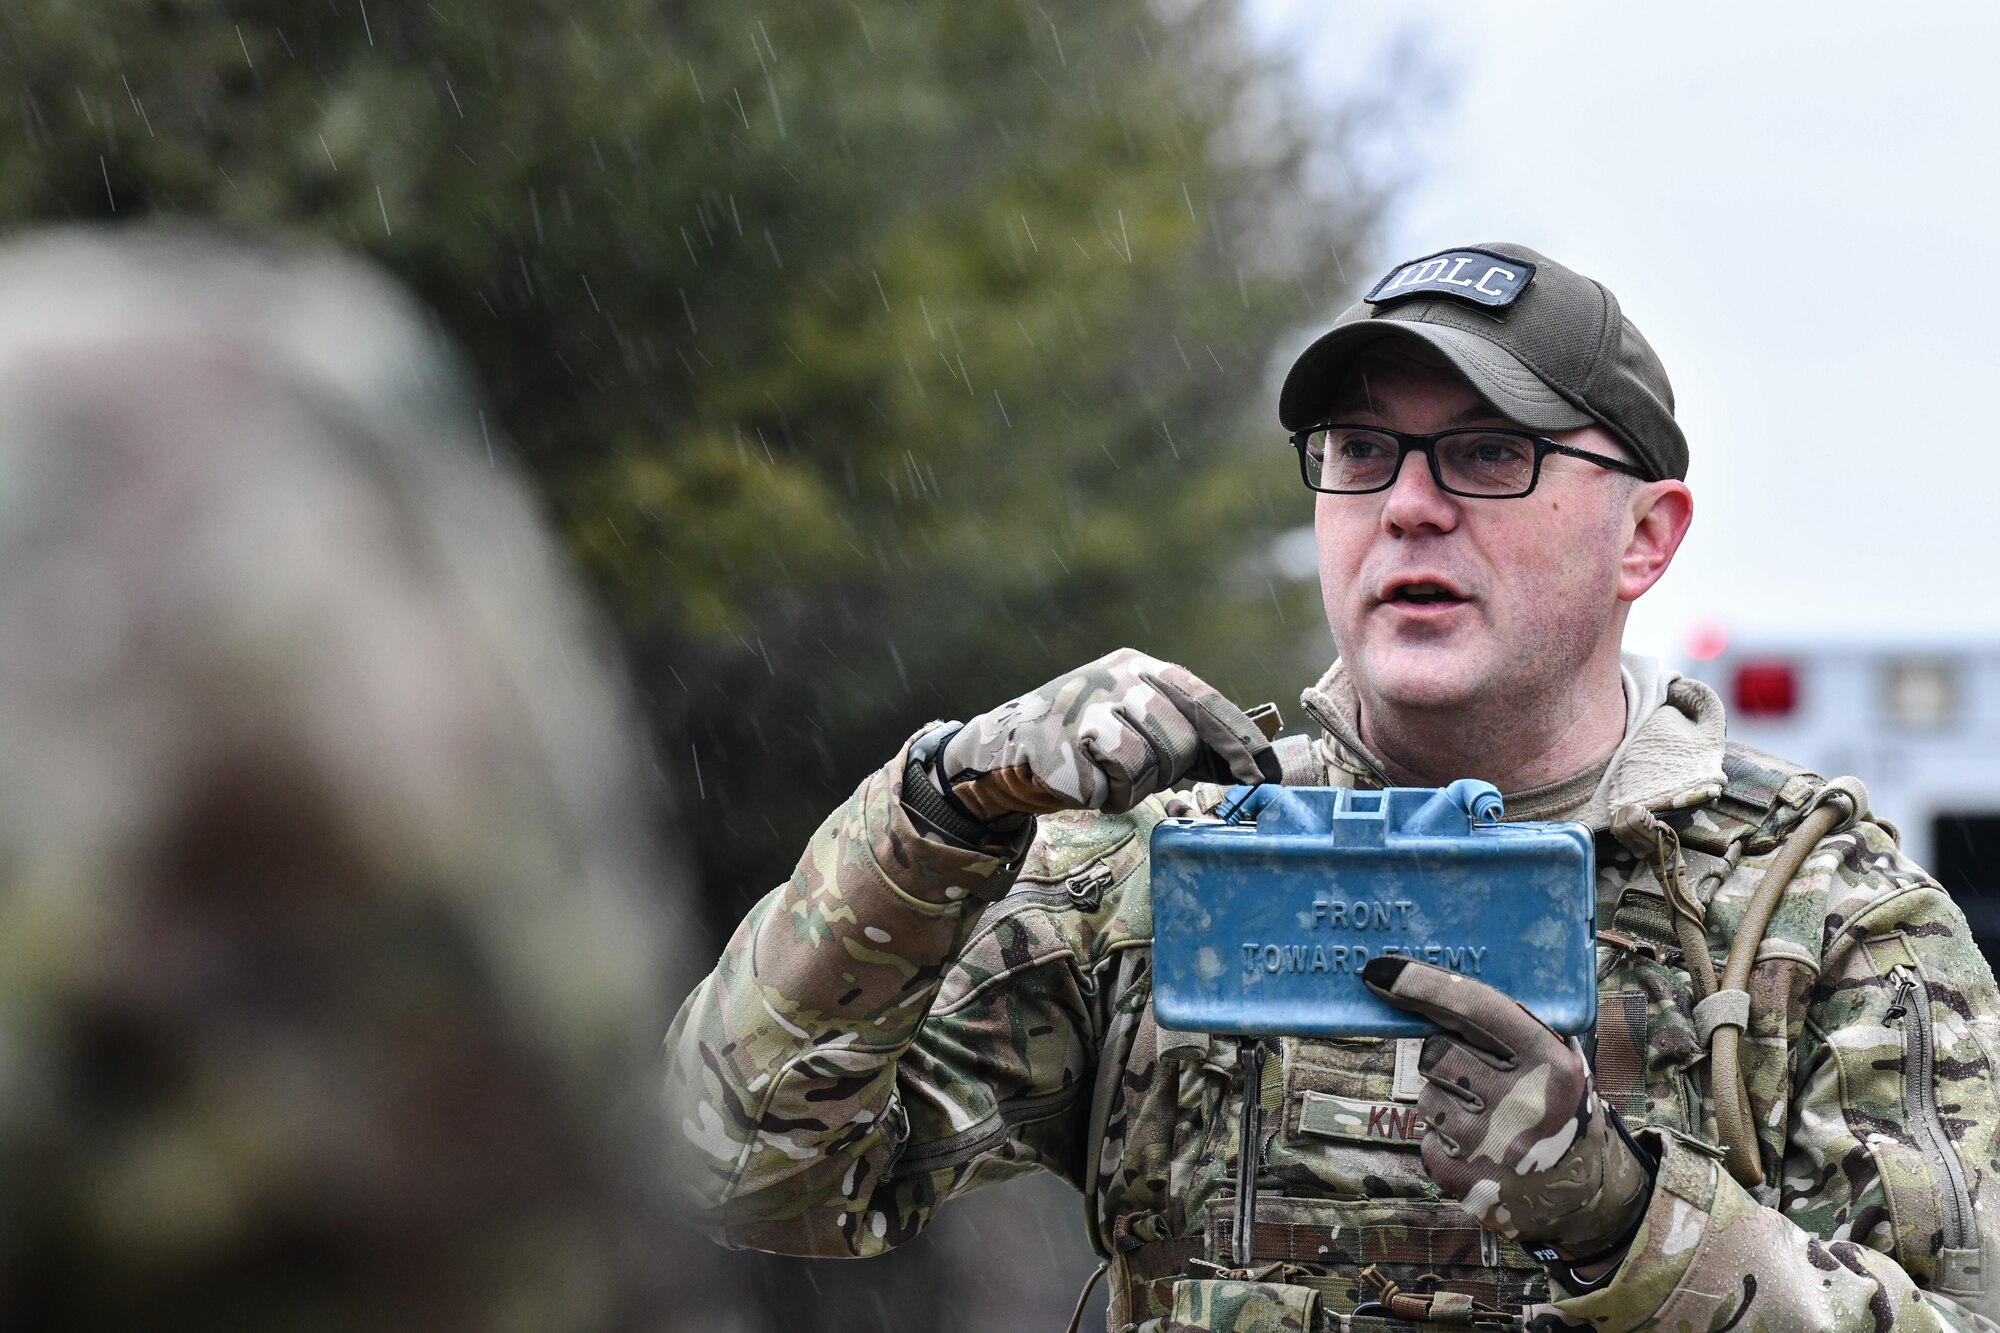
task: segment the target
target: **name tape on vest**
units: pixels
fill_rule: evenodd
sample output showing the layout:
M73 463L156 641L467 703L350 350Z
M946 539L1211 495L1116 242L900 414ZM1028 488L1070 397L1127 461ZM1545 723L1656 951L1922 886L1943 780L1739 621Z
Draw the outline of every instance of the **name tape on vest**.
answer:
M1303 1095L1299 1124L1300 1132L1324 1137L1394 1147L1419 1148L1429 1127L1411 1105L1350 1098L1308 1090Z
M1408 262L1389 272L1363 299L1377 305L1420 296L1444 296L1491 308L1506 307L1516 300L1537 272L1533 263L1479 250L1450 250Z

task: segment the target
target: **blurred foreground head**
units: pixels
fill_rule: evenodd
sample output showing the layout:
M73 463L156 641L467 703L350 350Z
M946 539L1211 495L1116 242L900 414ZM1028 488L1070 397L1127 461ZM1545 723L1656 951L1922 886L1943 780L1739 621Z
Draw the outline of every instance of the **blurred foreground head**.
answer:
M430 329L394 289L350 261L243 250L200 235L72 232L0 246L0 1077L0 1326L71 1329L581 1329L662 1327L663 1278L637 1285L634 1270L656 1265L649 1076L670 986L658 873L630 718L593 621L570 590L519 486L491 463L476 407Z

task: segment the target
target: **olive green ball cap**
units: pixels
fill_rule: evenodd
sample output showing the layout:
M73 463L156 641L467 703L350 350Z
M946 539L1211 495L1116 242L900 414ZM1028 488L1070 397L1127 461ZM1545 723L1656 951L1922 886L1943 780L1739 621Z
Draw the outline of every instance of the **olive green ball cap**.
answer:
M1606 287L1522 245L1494 242L1438 252L1397 265L1300 356L1286 378L1280 397L1280 422L1291 432L1322 425L1347 365L1361 348L1387 337L1414 339L1431 347L1507 418L1530 430L1561 431L1598 423L1628 447L1653 478L1686 478L1688 445L1674 417L1674 398L1664 366Z

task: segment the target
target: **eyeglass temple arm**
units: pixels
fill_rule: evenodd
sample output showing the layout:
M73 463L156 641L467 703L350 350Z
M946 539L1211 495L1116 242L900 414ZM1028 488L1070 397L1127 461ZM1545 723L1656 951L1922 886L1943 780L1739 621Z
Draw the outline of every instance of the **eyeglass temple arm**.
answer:
M1652 479L1641 466L1607 456L1561 444L1543 437L1550 451L1587 460L1604 467L1646 480Z

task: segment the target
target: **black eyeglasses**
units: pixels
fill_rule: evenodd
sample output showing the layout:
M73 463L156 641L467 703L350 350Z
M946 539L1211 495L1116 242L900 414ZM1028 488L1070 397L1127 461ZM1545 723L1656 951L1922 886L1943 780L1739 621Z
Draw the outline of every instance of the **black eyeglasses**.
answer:
M1649 475L1638 465L1567 446L1545 437L1506 428L1477 427L1413 435L1380 427L1335 423L1297 432L1290 438L1299 455L1302 477L1309 488L1320 493L1357 495L1384 491L1395 483L1405 458L1413 451L1425 454L1433 480L1443 492L1469 498L1518 498L1530 494L1538 483L1542 462L1551 453L1573 457L1645 480Z

